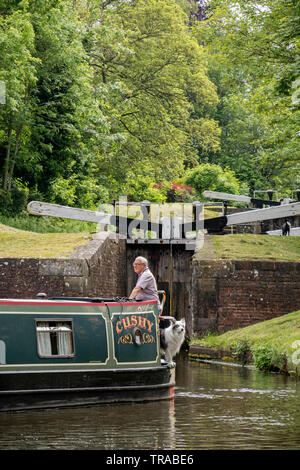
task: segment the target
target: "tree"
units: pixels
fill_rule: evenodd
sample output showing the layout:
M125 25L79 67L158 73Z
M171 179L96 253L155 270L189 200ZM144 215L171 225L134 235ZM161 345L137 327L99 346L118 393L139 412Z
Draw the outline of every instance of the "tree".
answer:
M203 199L203 191L207 190L211 190L230 193L239 194L240 190L240 183L236 177L233 171L229 169L224 170L221 166L207 163L208 164L202 164L196 167L189 171L185 177L185 183L193 187L197 192L199 198Z
M221 99L221 118L230 110L234 110L233 121L229 120L222 128L222 151L209 160L227 163L238 172L239 177L243 178L249 169L252 176L249 183L260 188L267 184L279 188L282 192L286 191L287 176L294 182L299 171L299 138L296 124L299 120L299 104L294 94L297 89L297 79L299 72L299 2L283 0L274 1L264 0L246 2L225 0L210 3L212 13L206 21L195 23L194 30L199 39L205 46L211 65L210 71L222 68L219 92L226 92ZM239 166L242 162L247 163L241 174ZM243 153L243 141L247 143L248 150ZM238 108L241 121L236 120ZM240 155L233 150L241 147ZM261 174L263 178L256 178L256 173Z
M32 11L32 20L34 25L36 38L36 52L41 64L38 68L38 82L33 94L33 100L35 104L35 122L32 130L30 152L36 155L36 168L34 174L29 167L28 179L32 184L36 183L48 200L55 199L57 190L65 185L72 186L74 197L73 203L82 205L82 194L84 186L90 186L89 181L95 160L94 152L99 141L99 134L105 133L105 121L93 92L93 78L82 42L84 37L81 26L73 12L63 1L55 8L44 10ZM97 200L100 195L94 194L93 203Z
M73 194L72 202L77 205L94 205L100 199L107 198L107 194L102 185L94 180L95 162L102 136L108 133L106 129L106 122L95 96L93 86L93 74L88 62L83 43L86 34L69 4L60 0L49 0L42 2L37 0L32 2L23 2L4 12L0 23L3 33L0 43L2 51L0 62L0 79L6 83L7 96L5 105L1 108L0 133L0 150L6 154L2 170L4 191L8 193L12 190L12 183L37 189L41 197L51 201L57 199L62 203L70 202L70 195Z
M0 111L0 149L2 156L2 185L5 192L11 194L14 186L20 187L30 198L33 191L48 201L92 207L103 201L125 193L139 197L143 192L155 198L160 196L153 189L154 183L180 176L186 166L195 165L199 149L215 152L219 144L220 131L209 110L216 106L218 100L215 87L207 76L206 63L202 48L190 33L189 18L174 0L40 0L7 2L0 0L0 26L2 34L0 41L0 79L6 83L7 99Z
M203 133L203 146L215 146L218 138L218 127L210 121L209 132L205 126L205 109L216 104L217 100L215 88L206 75L206 67L201 48L189 33L187 18L174 0L139 0L133 4L123 5L118 11L118 15L110 16L111 12L106 11L101 23L95 22L94 27L96 39L90 53L92 63L97 72L96 81L99 88L114 89L115 93L109 96L114 99L110 109L106 108L111 127L115 134L123 135L124 139L109 162L109 170L117 184L117 192L131 185L131 179L145 174L154 180L171 179L183 171L185 161L193 158L197 155L190 143L194 134ZM114 22L114 30L119 32L119 41L104 44L101 33L107 18ZM202 120L194 121L192 116L193 108L188 96L192 92L197 105L202 108ZM99 171L107 172L106 160L99 163Z
M34 46L34 33L29 15L21 11L16 11L9 15L0 17L0 80L4 82L6 91L5 104L0 107L0 120L1 152L4 156L1 167L2 179L2 188L5 193L10 192L12 185L12 180L16 163L21 145L28 139L28 126L32 116L32 112L30 100L30 93L37 81L36 68L38 60L33 56Z

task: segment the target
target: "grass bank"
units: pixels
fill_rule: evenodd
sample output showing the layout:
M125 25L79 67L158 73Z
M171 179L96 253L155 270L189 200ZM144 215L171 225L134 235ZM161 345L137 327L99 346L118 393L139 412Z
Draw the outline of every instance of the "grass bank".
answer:
M220 334L208 333L201 338L194 338L191 342L190 347L194 346L200 346L221 349L229 352L237 362L246 363L250 360L259 370L282 371L293 374L298 373L297 368L298 356L299 360L298 368L300 371L300 310L295 312L291 313L246 327Z
M89 232L69 233L38 233L21 230L0 223L0 257L5 258L41 258L68 257L78 247L87 243L90 237Z
M12 229L16 229L29 232L44 233L69 233L92 232L97 230L98 223L93 223L61 218L43 216L36 216L29 214L25 214L19 216L11 217L0 215L0 231L12 231Z
M65 234L61 233L41 234L26 232L0 232L0 258L45 258L68 257L78 246L85 245L88 241L89 235L82 233L71 233Z
M224 259L257 260L262 259L266 260L287 261L300 261L300 237L294 236L276 236L247 234L230 234L226 235L219 235L209 236L202 249L195 255L200 258L208 254L215 259Z

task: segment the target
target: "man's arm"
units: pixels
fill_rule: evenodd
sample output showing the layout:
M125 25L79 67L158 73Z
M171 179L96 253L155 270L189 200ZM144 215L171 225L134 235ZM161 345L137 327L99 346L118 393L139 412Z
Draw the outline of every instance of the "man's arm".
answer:
M134 299L142 289L141 287L137 286L132 290L132 291L129 297L129 299Z

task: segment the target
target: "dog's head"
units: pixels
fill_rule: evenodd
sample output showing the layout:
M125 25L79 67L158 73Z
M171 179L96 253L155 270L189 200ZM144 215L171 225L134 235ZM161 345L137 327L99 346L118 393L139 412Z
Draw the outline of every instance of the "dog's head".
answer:
M172 329L173 333L179 335L184 335L185 333L185 318L182 319L178 321L173 322Z

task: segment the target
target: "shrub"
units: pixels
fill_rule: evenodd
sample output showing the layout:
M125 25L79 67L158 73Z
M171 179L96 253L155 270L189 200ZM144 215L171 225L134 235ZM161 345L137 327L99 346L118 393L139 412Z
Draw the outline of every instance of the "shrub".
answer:
M11 191L7 192L2 189L0 191L0 210L1 214L8 216L12 215L19 214L26 209L27 204L28 200L28 192L27 188L13 186Z
M177 202L186 202L186 203L194 201L194 195L195 193L192 187L181 182L173 182L171 183L159 183L154 186L154 189L162 191L166 197L166 202L170 203Z
M231 347L234 358L239 362L244 365L249 361L249 357L251 354L251 349L249 344L247 340L241 340L234 343L233 343Z
M167 202L192 202L193 200L194 193L193 189L189 186L184 184L176 183L172 183L170 188L167 193Z
M207 190L211 190L229 193L239 194L240 188L240 182L236 177L233 171L227 168L225 169L218 165L208 163L199 165L188 172L185 177L184 180L185 183L193 187L201 198L203 197L203 191Z
M279 372L277 371L287 372L287 359L286 354L279 351L276 347L268 345L269 346L258 346L254 349L253 354L254 363L256 367L260 370L265 371L272 371Z
M265 371L272 370L272 366L273 366L272 362L273 354L273 348L270 346L259 346L254 349L253 354L254 363L256 367L260 370Z

